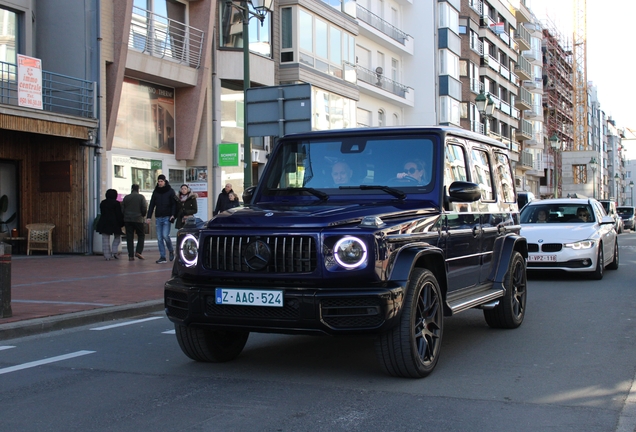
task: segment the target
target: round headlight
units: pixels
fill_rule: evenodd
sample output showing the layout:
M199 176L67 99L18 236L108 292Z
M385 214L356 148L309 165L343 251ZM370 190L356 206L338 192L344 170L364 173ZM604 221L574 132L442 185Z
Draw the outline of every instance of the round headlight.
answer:
M188 234L184 236L179 249L180 256L182 261L187 267L191 267L197 265L198 253L198 241L196 237L191 234Z
M345 237L336 242L334 249L334 256L337 263L343 267L350 269L358 267L366 262L367 254L367 249L365 244L359 239L355 237Z

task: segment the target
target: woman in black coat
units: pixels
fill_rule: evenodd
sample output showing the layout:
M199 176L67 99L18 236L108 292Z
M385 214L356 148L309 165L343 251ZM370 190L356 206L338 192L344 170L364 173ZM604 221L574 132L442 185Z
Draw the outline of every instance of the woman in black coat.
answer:
M198 212L197 198L197 194L192 192L188 185L182 184L178 192L175 196L177 203L177 214L175 228L179 229L183 227L187 218Z
M100 204L100 216L95 230L102 235L102 247L104 258L109 261L112 258L118 259L119 247L123 233L121 228L124 224L123 215L121 204L117 199L118 195L117 191L113 189L108 189L105 194L106 198ZM111 247L110 235L114 235Z

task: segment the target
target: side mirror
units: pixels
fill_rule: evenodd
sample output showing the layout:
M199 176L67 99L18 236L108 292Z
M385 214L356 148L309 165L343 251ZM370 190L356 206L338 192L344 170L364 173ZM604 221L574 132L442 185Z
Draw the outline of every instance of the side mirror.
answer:
M242 197L244 205L248 205L250 204L253 197L254 192L256 188L256 186L251 186L244 190Z
M610 216L603 216L600 222L601 225L610 224L612 224L612 226L615 222L614 218Z
M449 196L451 202L471 202L478 201L481 197L481 190L479 186L475 183L459 181L455 181L450 185L449 190Z

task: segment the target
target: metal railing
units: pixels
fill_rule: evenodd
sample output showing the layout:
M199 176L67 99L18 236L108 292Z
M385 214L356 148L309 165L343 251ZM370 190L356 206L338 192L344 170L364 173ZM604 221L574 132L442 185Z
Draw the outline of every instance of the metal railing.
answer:
M379 87L396 95L404 98L411 87L409 87L385 77L384 75L364 68L359 65L356 65L357 77L358 79L369 84Z
M411 36L409 35L373 13L367 9L358 4L356 10L357 18L368 24L403 45L405 45L405 40Z
M42 70L42 100L43 110L60 114L64 114L86 118L96 118L95 105L96 84L93 82ZM19 106L18 96L17 65L0 61L0 104L5 104Z
M174 20L141 8L133 6L130 34L128 46L132 49L157 57L170 59L194 68L199 68L205 34L203 31Z

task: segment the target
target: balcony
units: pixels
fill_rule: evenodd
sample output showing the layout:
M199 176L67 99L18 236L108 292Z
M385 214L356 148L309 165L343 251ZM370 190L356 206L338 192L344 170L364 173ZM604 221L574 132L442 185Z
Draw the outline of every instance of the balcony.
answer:
M521 127L517 132L517 134L525 139L531 139L533 135L533 126L531 122L525 119L521 119Z
M530 92L526 89L520 86L519 91L519 96L515 100L515 106L520 109L532 109L532 96Z
M523 111L524 117L525 119L530 120L540 121L543 120L543 112L536 109L528 109L530 110L525 110Z
M43 70L42 75L42 97L43 111L91 119L96 118L95 111L95 83ZM0 61L0 104L19 106L18 99L17 65Z
M524 26L519 24L516 30L515 36L515 40L519 45L519 49L523 51L531 49L531 41L530 34Z
M530 80L532 77L532 68L530 62L524 57L520 56L518 59L518 63L516 64L514 69L516 74L523 80Z
M406 33L370 11L358 4L356 7L356 11L357 19L383 35L388 37L395 45L395 47L401 48L409 53L413 53L413 38ZM364 30L364 26L361 26L361 30Z
M135 50L156 57L173 61L198 69L200 65L204 36L204 32L182 23L141 8L133 6L129 40L128 45L129 49Z
M521 152L521 156L518 165L517 163L517 168L521 169L525 171L530 170L533 168L533 155L530 151L525 150Z
M413 94L413 89L409 87L385 77L381 72L380 68L376 69L376 71L372 71L356 64L357 79L372 86L375 88L381 89L403 99L407 99L410 106L412 104Z

